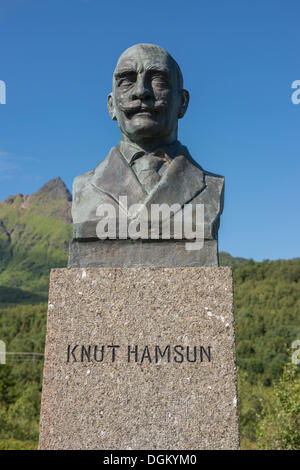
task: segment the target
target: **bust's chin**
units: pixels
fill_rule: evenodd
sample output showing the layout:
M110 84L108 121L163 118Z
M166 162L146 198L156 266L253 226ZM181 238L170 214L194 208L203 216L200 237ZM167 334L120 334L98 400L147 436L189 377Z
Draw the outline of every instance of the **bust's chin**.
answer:
M150 119L143 119L139 116L135 123L131 123L131 125L126 127L125 129L121 129L122 133L126 136L127 140L134 142L138 144L144 142L152 142L159 139L163 138L162 131L158 123Z

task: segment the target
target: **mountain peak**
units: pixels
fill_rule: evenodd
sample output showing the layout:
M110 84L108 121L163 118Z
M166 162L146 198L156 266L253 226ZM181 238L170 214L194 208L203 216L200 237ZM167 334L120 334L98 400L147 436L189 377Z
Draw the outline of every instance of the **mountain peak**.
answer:
M33 197L38 196L46 196L50 200L64 199L68 201L72 201L72 197L70 193L65 184L60 177L56 177L47 182L47 183L35 193L32 195Z

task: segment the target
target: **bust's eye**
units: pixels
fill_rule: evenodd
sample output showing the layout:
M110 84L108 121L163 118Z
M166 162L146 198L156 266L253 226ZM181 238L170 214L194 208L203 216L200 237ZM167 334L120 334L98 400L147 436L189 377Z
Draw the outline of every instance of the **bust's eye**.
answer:
M136 74L134 73L130 73L125 75L120 76L117 80L117 85L120 86L124 86L124 87L132 85L136 80Z
M154 74L152 77L152 82L156 85L163 87L169 87L169 80L164 75L160 74Z

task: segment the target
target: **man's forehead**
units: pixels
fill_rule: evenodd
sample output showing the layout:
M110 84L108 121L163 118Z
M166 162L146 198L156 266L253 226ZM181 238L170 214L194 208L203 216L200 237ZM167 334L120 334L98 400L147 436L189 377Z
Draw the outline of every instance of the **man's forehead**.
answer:
M154 48L132 47L124 52L120 57L116 66L115 73L128 70L139 70L141 67L147 69L154 69L163 70L171 72L173 68L172 60L170 56L163 50L159 48Z

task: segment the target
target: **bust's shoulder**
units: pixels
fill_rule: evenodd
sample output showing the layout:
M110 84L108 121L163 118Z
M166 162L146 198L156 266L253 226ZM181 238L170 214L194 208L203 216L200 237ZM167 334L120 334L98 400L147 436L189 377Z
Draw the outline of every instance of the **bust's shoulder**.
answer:
M225 177L223 176L206 170L192 158L190 154L188 154L187 157L192 164L199 170L199 176L201 173L204 184L204 189L195 199L196 203L200 201L208 206L217 207L219 212L221 213L223 209L224 203Z
M205 177L206 181L220 185L220 186L224 186L225 181L225 177L221 175L217 174L204 170L203 170Z
M204 171L204 176L206 188L208 193L209 197L212 200L218 201L219 198L220 205L223 209L224 201L225 181L225 177L221 175L206 171Z
M101 174L109 164L112 156L118 151L117 146L112 148L108 154L95 168L89 171L75 177L73 181L73 195L75 192L79 192L89 183L90 183L94 176L97 175Z
M221 184L224 183L224 176L210 172L204 169L192 156L187 147L178 142L179 144L180 153L182 153L191 164L203 173L204 177L209 180L213 182L214 180L217 184L217 182Z
M78 190L84 186L92 177L94 175L95 169L89 171L75 177L73 181L73 192L74 194L74 190Z

